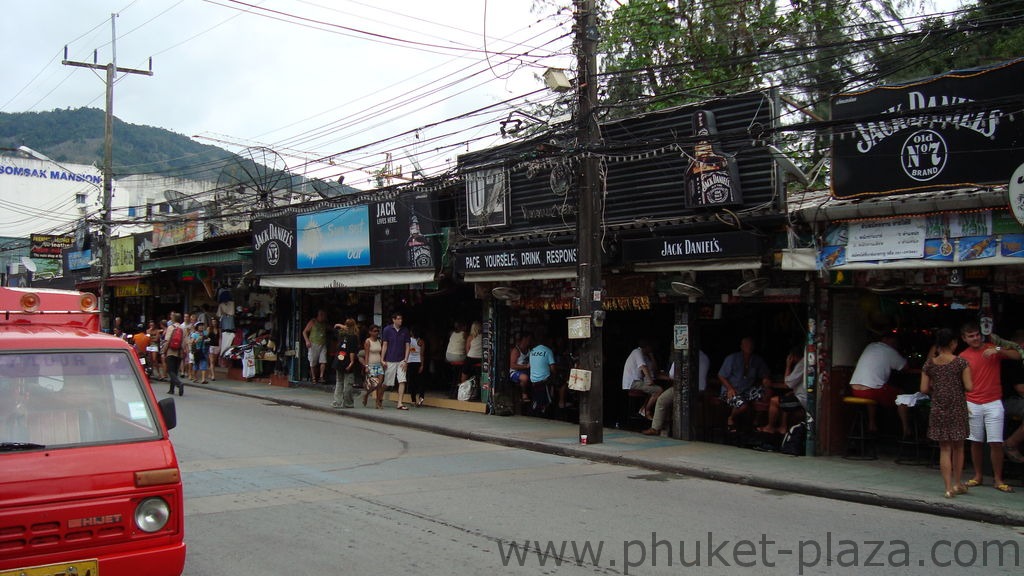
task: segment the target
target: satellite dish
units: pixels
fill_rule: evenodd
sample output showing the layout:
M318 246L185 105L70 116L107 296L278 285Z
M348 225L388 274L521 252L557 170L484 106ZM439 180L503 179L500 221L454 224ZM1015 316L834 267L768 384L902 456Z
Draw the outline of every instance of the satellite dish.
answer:
M218 177L215 199L218 209L227 214L249 214L252 209L261 210L270 210L277 207L290 204L292 200L292 177L287 171L287 165L283 158L275 151L265 147L251 147L245 149L226 163Z
M755 277L741 283L735 290L735 294L742 297L754 296L761 293L769 284L770 282L769 278L759 277Z
M37 272L37 267L35 263L32 259L28 257L22 256L21 261L22 264L28 272L33 273Z
M182 214L186 213L186 202L188 199L186 195L179 191L171 189L164 190L164 197L174 212Z
M784 173L791 175L799 182L805 186L809 185L810 181L806 175L792 160L776 147L772 145L765 146L771 153L775 160L779 165Z
M704 293L702 289L692 284L678 281L673 281L671 284L672 290L678 294L686 296L695 299L703 297Z
M521 296L519 291L514 288L508 287L500 286L492 289L491 293L494 298L499 300L506 301L518 300Z

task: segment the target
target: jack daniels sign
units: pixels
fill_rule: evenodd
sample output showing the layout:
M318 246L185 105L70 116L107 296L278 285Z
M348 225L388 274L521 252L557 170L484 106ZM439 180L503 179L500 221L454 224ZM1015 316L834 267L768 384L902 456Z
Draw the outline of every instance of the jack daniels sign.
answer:
M254 253L254 272L259 275L269 275L308 272L324 272L343 269L434 269L438 261L435 237L437 225L432 202L424 193L381 201L327 209L311 213L287 216L254 222L252 230L252 245Z
M631 263L649 263L731 258L759 256L761 252L759 240L755 235L744 232L723 232L719 233L692 235L673 237L637 239L623 241L622 246L623 261Z
M844 132L834 139L832 195L837 198L918 192L983 185L1005 184L1021 161L1019 148L1024 140L1024 121L1011 122L1011 113L1020 113L1020 101L1024 91L1024 58L987 68L957 71L907 84L878 87L861 92L835 95L832 100L832 118L848 130L846 120L852 125L852 133Z

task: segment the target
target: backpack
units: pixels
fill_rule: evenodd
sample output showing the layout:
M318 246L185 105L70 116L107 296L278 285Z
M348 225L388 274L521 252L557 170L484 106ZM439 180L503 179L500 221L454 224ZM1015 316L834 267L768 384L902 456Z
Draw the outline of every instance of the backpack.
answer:
M169 350L180 351L182 347L183 334L183 330L179 327L175 327L169 340L168 346Z
M792 426L784 437L780 449L780 453L796 456L805 456L807 427L805 422L801 422Z

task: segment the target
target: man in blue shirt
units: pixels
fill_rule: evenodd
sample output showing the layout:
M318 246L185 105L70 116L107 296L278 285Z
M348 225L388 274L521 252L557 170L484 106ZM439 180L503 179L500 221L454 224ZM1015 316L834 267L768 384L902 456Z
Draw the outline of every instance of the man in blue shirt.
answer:
M548 385L556 370L556 359L552 350L543 343L539 343L530 350L529 357L529 368L532 391L532 409L536 414L544 413L551 401L551 397Z
M740 351L728 355L718 373L718 377L722 387L720 395L732 409L727 422L730 431L735 431L735 418L748 410L750 403L763 397L765 392L765 388L771 385L770 372L766 363L762 358L754 353L754 339L748 336L741 339L740 344Z
M398 398L396 408L400 410L408 410L403 401L407 377L406 369L410 352L410 344L411 340L408 329L402 326L403 316L397 312L392 315L392 324L385 327L381 335L382 345L381 356L383 365L385 369L384 384L385 388L392 388L395 384L396 378L398 383Z

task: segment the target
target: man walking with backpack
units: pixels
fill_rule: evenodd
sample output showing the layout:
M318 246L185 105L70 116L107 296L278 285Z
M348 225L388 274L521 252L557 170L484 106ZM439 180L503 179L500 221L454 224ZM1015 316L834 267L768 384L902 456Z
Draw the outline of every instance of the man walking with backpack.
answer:
M184 330L180 324L181 320L181 314L177 312L171 313L171 320L164 334L164 346L165 364L168 372L170 384L168 394L173 395L176 385L178 389L179 396L183 396L184 390L184 386L180 379L179 370L182 354L184 335Z

